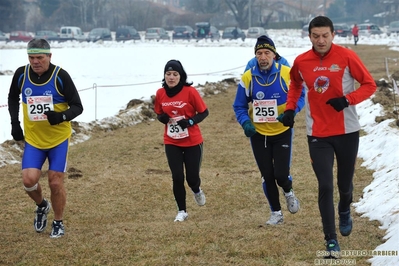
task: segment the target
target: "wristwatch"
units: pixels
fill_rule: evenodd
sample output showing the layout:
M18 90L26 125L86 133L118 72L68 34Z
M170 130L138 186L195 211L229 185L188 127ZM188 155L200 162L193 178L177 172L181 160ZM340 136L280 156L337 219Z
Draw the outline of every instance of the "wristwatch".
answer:
M191 119L188 120L190 126L193 126L194 125L194 121Z

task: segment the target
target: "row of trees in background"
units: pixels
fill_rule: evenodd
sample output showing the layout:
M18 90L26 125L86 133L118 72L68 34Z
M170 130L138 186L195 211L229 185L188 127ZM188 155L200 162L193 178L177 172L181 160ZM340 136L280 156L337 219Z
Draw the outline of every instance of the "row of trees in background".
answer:
M162 26L169 29L176 25L189 25L193 26L195 22L204 21L214 22L218 26L231 26L236 25L246 29L249 25L267 27L272 21L272 15L281 12L281 3L288 1L258 0L180 0L180 7L170 8L164 5L142 0L0 0L0 30L7 32L14 30L24 30L33 31L46 29L57 31L62 25L79 26L85 31L98 27L107 27L113 30L120 25L131 25L140 30L155 26ZM374 14L386 12L388 7L383 0L335 0L329 7L322 10L325 14L342 22L346 20L360 23L368 19L372 19ZM316 10L315 6L306 5L310 0L298 0L292 10L300 4L302 19L317 15L321 10ZM399 0L389 0L389 8L398 14ZM389 14L395 17L391 12L384 18L390 20ZM302 23L308 23L304 19ZM320 2L325 4L326 0ZM321 0L314 0L315 3Z
M335 0L329 7L326 11L326 15L334 19L334 21L341 22L349 22L358 23L370 22L378 24L382 26L389 24L391 21L395 21L399 20L399 0Z

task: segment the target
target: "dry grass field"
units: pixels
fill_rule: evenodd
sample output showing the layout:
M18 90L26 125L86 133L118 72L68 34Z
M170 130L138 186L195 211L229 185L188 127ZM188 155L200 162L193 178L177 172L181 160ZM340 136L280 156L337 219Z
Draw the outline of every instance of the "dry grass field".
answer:
M285 199L280 195L285 220L283 225L266 227L265 223L269 216L268 205L262 191L260 175L254 160L248 140L236 120L232 108L236 86L232 84L222 93L204 97L211 115L200 124L204 137L204 154L201 173L203 189L207 197L207 203L203 208L196 205L189 190L187 196L188 220L182 223L173 223L177 211L171 188L172 182L162 143L163 125L157 121L147 121L131 127L95 132L89 140L71 147L69 156L68 173L65 180L67 191L67 204L64 217L66 235L59 239L49 239L49 226L44 233L38 234L33 230L34 204L24 192L20 178L20 164L0 168L0 203L3 207L0 222L0 265L196 265L314 265L318 250L325 250L320 217L317 204L317 182L310 164L302 112L296 118L292 171L295 192L301 203L301 210L295 215L290 214L285 205ZM372 250L383 242L384 231L378 229L379 223L362 217L353 211L354 229L349 237L338 236L342 250ZM398 57L399 53L388 50L385 46L358 46L354 48L366 64L376 80L385 77L384 57ZM354 179L354 200L361 198L363 188L372 181L372 172L360 166L359 160ZM45 197L50 198L46 177L44 174L41 182ZM367 257L347 257L356 260L357 265L368 265ZM48 220L54 219L52 211Z

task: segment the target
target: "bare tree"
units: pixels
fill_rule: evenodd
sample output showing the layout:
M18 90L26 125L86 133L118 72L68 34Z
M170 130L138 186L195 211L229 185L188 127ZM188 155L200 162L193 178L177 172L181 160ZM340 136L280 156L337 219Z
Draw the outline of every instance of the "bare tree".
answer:
M88 22L87 16L90 4L91 4L92 0L75 0L74 6L76 6L76 7L80 12L79 11L81 21L81 25L87 26Z
M192 0L187 2L187 8L197 13L210 14L219 12L222 4L221 1L217 0Z
M112 20L115 27L122 25L134 26L136 29L138 26L138 24L136 20L137 18L137 11L138 7L134 0L120 0L112 3L110 6L113 18Z
M249 12L248 11L248 7L249 1L247 0L225 0L225 2L231 11L237 22L240 27L245 27L248 23L248 16Z
M24 19L25 15L23 8L24 5L23 0L1 0L0 3L0 10L1 28L0 30L5 31L9 31L17 28L22 29L26 28L25 27Z

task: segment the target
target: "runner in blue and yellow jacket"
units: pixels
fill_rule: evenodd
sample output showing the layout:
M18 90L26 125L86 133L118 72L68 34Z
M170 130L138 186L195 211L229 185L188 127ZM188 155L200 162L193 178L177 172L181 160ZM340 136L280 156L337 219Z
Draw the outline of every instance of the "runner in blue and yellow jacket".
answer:
M243 74L237 89L236 97L233 106L237 120L243 128L246 136L250 138L251 145L254 156L262 176L262 183L264 192L271 209L271 217L265 224L281 224L283 221L283 216L279 199L279 194L277 185L281 187L286 198L288 210L292 213L296 213L299 209L299 202L294 193L292 187L292 178L290 174L290 167L292 148L293 129L285 126L279 122L284 111L286 103L290 79L290 67L277 63L274 59L277 53L274 43L269 37L263 35L258 38L255 47L255 53L258 63ZM299 99L296 112L300 111L304 104L304 91L300 99Z

